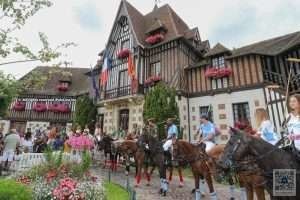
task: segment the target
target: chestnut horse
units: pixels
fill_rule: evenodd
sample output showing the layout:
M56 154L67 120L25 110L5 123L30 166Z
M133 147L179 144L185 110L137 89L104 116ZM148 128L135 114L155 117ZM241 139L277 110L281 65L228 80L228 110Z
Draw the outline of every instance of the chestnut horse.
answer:
M258 174L260 174L259 169L249 170L243 170L239 169L236 173L237 178L241 188L245 188L246 189L247 199L249 200L253 200L254 198L254 191L255 191L257 198L257 200L265 200L264 186L263 185L264 181L265 181L263 177ZM220 159L224 152L225 147L226 146L221 144L214 147L208 152L207 153L210 158L211 158L209 161L209 165L215 177L218 176L217 172L220 172L220 168L218 167L216 162ZM233 193L233 177L229 176L227 176L231 191ZM234 196L232 193L231 195L233 200ZM246 168L249 166L245 166L242 168Z
M196 200L198 200L201 198L200 193L199 182L201 177L204 177L208 185L210 193L210 198L213 199L217 199L216 193L213 186L212 176L208 165L208 161L209 159L207 155L203 150L199 148L199 146L194 145L182 140L178 140L174 139L173 142L172 146L172 150L173 160L176 160L180 162L187 162L191 167L195 182L196 196Z

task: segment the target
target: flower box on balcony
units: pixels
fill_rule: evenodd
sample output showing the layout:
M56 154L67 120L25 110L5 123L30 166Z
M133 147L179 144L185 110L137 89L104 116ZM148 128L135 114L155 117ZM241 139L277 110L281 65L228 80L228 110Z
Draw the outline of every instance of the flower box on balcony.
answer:
M15 104L13 106L13 110L18 111L24 111L25 109L26 103L23 101L19 101L15 102Z
M128 57L129 57L130 51L129 49L123 49L119 51L117 55L117 58L120 59L124 59Z
M155 85L155 83L159 82L160 80L161 82L161 76L157 75L153 76L152 76L145 80L144 86L145 85L147 87Z
M229 68L221 68L211 67L213 68L208 68L205 73L205 77L210 78L214 78L214 79L226 77L230 76L232 74L232 70Z
M154 34L156 35L152 35L148 37L147 37L145 41L149 44L152 45L156 44L164 40L164 35L162 34Z
M67 90L69 89L68 85L62 84L58 84L60 85L56 85L58 86L56 87L58 91L63 92L69 91Z
M51 111L57 113L69 113L70 111L70 109L68 105L63 103L53 103L53 104L49 106L49 111Z
M36 112L45 112L47 109L47 107L45 103L37 102L37 103L33 105L33 110Z

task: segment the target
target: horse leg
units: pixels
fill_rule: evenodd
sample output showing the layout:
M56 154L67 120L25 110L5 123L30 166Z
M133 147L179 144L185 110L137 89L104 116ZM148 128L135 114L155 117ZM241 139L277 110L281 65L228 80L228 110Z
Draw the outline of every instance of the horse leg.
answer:
M241 196L241 200L247 200L247 195L245 185L245 183L242 177L240 176L242 175L237 174L238 178L237 176L240 186Z
M229 185L230 200L234 200L235 198L235 186L233 181L233 177L231 176L229 176L228 179L229 184L230 186Z
M199 187L199 178L200 178L198 174L195 174L193 171L194 176L195 186L195 200L201 200L202 195L201 194Z
M205 196L205 181L203 176L201 175L199 176L200 180L200 189L199 187L202 196Z
M169 178L168 179L170 183L172 180L173 168L171 165L169 168Z
M183 185L183 181L182 168L180 167L178 167L178 172L180 183L179 182L179 187L183 187L184 183Z
M160 194L162 194L163 196L167 196L166 195L168 188L168 183L166 179L166 169L164 164L165 160L164 161L164 156L163 154L160 154L156 155L153 159L155 165L159 167L160 183Z
M205 179L209 188L210 194L210 199L213 200L217 200L217 196L215 191L214 190L213 184L212 177L210 173L207 173L205 177ZM206 185L201 185L204 186Z
M246 190L247 196L247 200L253 200L254 198L254 193L253 195L254 191L252 185L248 185L247 183Z
M254 189L256 194L257 200L265 200L265 196L264 187L258 186L260 187L255 187Z

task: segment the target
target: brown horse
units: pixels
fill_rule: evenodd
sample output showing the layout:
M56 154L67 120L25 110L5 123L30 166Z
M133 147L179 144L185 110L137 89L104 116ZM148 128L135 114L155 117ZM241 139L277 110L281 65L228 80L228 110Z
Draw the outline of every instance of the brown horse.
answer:
M258 169L254 170L248 171L238 171L236 175L241 188L245 188L246 189L247 197L248 200L253 200L254 198L254 191L255 191L257 198L257 200L265 200L264 187L263 185L265 182L264 178L257 173ZM211 158L209 161L209 165L211 169L211 171L213 171L214 176L218 176L217 171L218 166L217 166L216 162L220 159L223 153L224 153L225 145L219 144L221 145L217 145L214 147L208 152L207 153L210 158ZM228 177L232 179L230 181L229 179L230 187L233 187L232 177Z
M208 159L209 159L206 153L201 149L199 147L182 140L178 140L174 139L173 142L172 147L172 151L173 159L178 161L187 162L191 167L195 182L196 194L196 200L200 200L200 195L199 182L201 177L204 177L208 185L210 193L211 199L216 199L216 194L214 189L213 184L211 173L208 164Z

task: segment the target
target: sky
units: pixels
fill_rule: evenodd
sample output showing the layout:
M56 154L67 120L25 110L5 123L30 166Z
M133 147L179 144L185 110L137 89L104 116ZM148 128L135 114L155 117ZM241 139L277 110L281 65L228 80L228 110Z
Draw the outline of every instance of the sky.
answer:
M300 31L300 0L195 0L160 0L158 7L168 3L191 28L198 27L201 39L210 41L211 47L220 42L227 47L231 49L236 48L259 41L293 32ZM64 52L64 59L72 62L72 67L87 67L94 66L98 58L97 54L103 49L107 41L121 0L53 0L53 6L42 10L33 17L29 19L24 27L15 34L21 41L36 51L40 46L38 38L38 32L44 32L48 37L51 45L55 46L61 43L68 42L75 42L78 46L70 48ZM37 66L46 65L38 62L25 63L0 66L0 70L2 70L6 73L10 73L19 78ZM145 14L151 11L155 4L155 0L127 0L142 13ZM13 55L0 62L13 61L23 58L18 55Z

